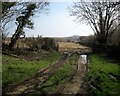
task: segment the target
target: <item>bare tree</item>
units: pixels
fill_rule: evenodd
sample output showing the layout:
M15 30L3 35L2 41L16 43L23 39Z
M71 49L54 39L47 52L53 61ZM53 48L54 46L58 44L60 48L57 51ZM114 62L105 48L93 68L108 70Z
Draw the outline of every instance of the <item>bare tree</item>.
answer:
M120 25L120 23L116 22L118 21L118 12L120 9L120 1L118 2L111 2L107 0L101 0L98 2L86 2L83 0L78 0L81 2L75 2L71 9L70 10L70 14L71 16L75 16L77 21L79 22L84 21L90 25L94 32L97 38L97 40L99 43L100 44L107 44L107 42L112 35L115 30L117 30L117 29Z

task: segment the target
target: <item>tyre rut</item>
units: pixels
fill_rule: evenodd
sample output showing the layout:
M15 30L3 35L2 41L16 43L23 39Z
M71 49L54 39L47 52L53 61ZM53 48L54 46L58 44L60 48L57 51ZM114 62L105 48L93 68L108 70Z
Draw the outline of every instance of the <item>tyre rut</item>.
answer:
M44 69L40 71L33 77L27 80L26 80L23 82L14 86L15 87L7 88L5 94L6 95L10 95L8 96L12 95L10 96L14 95L18 95L16 96L26 94L33 91L36 87L41 85L49 79L59 68L65 64L70 56L69 54L64 54L57 62Z
M87 94L86 90L83 88L82 87L83 81L84 83L84 78L86 70L86 65L81 63L81 58L79 58L78 61L76 69L74 73L75 74L72 74L70 78L67 80L66 81L63 85L62 83L60 86L59 85L55 93L53 94Z

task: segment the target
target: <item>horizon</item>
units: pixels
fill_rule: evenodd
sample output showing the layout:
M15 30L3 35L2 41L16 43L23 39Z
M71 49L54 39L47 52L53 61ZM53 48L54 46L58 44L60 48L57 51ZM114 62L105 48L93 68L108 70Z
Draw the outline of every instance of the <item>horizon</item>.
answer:
M74 21L75 18L71 17L69 14L68 6L69 7L74 3L70 2L51 2L49 6L49 13L47 14L41 14L37 13L36 15L32 17L32 21L34 22L34 30L29 29L25 28L24 29L26 37L37 37L39 35L45 37L67 37L75 35L83 36L87 36L95 34L94 33L90 26L85 24L82 24L75 22ZM14 32L15 32L16 28L15 22L12 22L8 25L11 26L9 32L10 33L9 36L11 37ZM14 24L13 25L13 26L10 25Z
M38 38L36 37L40 36L44 38L44 37L48 38L46 37L51 38L66 38L76 36L83 37L87 37L92 36L94 35L84 36L77 35L65 36L61 37L63 36L51 36L47 37L49 36L43 36L39 35L37 36L25 36L25 38L32 37ZM11 38L11 36L7 36L5 37Z

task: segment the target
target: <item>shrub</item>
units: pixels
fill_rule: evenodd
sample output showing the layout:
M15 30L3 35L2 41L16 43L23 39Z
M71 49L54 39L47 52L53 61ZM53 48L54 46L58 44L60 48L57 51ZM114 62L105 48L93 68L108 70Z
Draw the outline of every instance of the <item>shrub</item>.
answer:
M43 38L43 42L42 49L49 51L54 50L58 50L58 48L56 47L58 47L54 39L52 38Z
M55 50L59 49L57 47L57 45L54 39L52 38L43 38L40 36L36 37L38 38L30 37L32 38L26 38L26 42L25 42L28 47L29 45L29 49L33 51L41 50L42 49L48 51Z
M40 50L43 43L42 37L40 36L41 37L38 36L37 38L33 37L26 38L25 42L26 44L29 48L29 49L33 51Z

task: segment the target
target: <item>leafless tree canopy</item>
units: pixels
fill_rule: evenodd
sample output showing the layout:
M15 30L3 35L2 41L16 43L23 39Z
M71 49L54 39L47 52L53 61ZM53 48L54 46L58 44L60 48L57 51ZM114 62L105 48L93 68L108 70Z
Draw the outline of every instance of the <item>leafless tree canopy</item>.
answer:
M79 22L84 21L90 25L98 39L98 42L103 44L104 43L106 44L108 39L110 38L113 33L118 27L120 24L118 21L119 13L118 15L120 8L120 2L110 2L106 0L102 0L99 2L86 2L83 0L79 0L79 2L75 2L71 9L70 10L70 14L71 16L75 16L77 21Z

